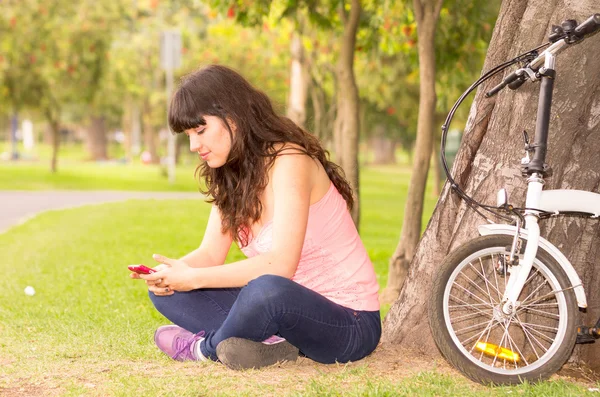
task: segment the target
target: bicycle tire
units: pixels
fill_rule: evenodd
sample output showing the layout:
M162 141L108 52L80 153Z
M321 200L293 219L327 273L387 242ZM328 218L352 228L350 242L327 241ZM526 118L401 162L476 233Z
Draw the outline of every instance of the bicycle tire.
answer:
M442 354L450 363L467 377L482 384L518 384L524 381L535 382L546 379L560 369L570 356L576 342L578 309L573 291L569 280L559 263L548 253L539 249L527 282L519 298L524 303L511 319L504 318L496 301L500 302L503 289L497 278L507 273L497 272L496 267L502 260L499 255L508 254L513 238L505 235L490 235L476 238L462 245L444 259L437 277L433 281L428 313L429 323L435 343ZM480 332L477 324L460 328L462 323L475 320L478 315L487 322L486 329ZM468 272L480 276L485 285L490 299L479 299L487 292L473 280ZM548 285L534 289L538 274ZM508 335L504 341L497 342L499 333ZM474 292L459 284L464 279ZM555 293L544 292L550 288L564 292ZM496 277L495 286L486 278ZM468 312L454 317L452 323L452 313ZM555 322L557 327L542 324ZM551 342L546 339L551 339L556 327L555 337ZM486 341L480 342L486 332ZM531 294L544 294L541 298ZM463 299L468 299L476 303L468 303ZM467 338L470 332L476 337ZM540 323L528 323L533 319ZM484 266L484 259L489 258L487 262ZM476 343L470 348L472 340ZM463 268L466 274L461 276Z

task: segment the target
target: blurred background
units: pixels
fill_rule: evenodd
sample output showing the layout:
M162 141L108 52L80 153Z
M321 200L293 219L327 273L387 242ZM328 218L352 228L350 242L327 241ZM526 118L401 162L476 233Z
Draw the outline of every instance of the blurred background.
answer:
M303 1L95 0L4 0L0 4L0 162L5 165L28 164L55 173L74 163L154 166L173 183L174 165L196 165L197 155L189 153L185 135L172 137L166 123L167 101L182 76L206 64L224 64L239 71L274 100L279 110L320 137L335 159L342 159L343 139L357 139L359 164L410 164L416 135L419 98L419 36L411 1L363 1L353 46L344 48L352 5L337 1ZM480 72L501 1L446 1L440 13L435 40L436 90L435 135L454 99ZM358 91L358 137L336 136L336 125L347 116L339 109L343 86L343 54L349 47L352 52L354 81ZM460 142L460 123L464 122L469 106L464 106L449 140L450 158ZM3 168L5 174L14 168Z

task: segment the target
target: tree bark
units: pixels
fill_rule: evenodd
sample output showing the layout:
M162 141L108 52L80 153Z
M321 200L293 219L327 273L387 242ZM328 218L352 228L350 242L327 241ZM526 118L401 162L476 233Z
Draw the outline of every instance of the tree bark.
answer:
M52 174L57 172L58 155L60 144L60 110L51 108L53 106L49 106L44 109L44 115L47 122L50 128L51 133L51 137L52 153L51 157L50 170Z
M107 146L108 140L107 140L104 116L99 116L95 115L90 118L90 125L86 135L86 146L91 159L95 161L102 160L107 160L108 157L107 152Z
M371 141L374 155L373 160L373 164L392 164L396 163L395 153L396 143L395 141L386 136L386 127L382 124L376 124L373 129L373 134Z
M436 100L435 83L436 68L435 63L435 50L434 43L436 27L443 0L413 0L415 15L417 21L420 91L418 122L413 164L400 239L393 255L390 259L387 285L381 296L382 303L390 303L397 299L407 275L409 265L414 255L416 247L420 237L424 195L426 185L432 147Z
M320 139L324 139L324 127L323 129L325 110L325 99L321 87L317 85L314 79L311 85L310 93L312 101L312 105L314 117L314 122L313 133Z
M301 35L296 31L293 35L290 46L291 60L290 83L290 90L288 104L287 116L298 125L304 128L306 120L306 103L308 91L309 79L309 75L306 66L303 44Z
M160 161L157 151L157 136L153 122L152 117L152 107L148 98L144 102L143 114L142 115L143 130L143 134L145 149L150 155L150 163L154 164L158 164Z
M442 184L445 176L442 172L441 167L441 163L439 155L439 151L434 148L433 147L431 157L431 166L433 169L434 174L433 195L438 196L441 192L442 188Z
M493 98L485 99L483 94L501 80L499 76L485 83L476 94L462 141L452 172L458 184L479 202L494 204L497 190L503 186L508 190L510 203L519 207L524 207L526 183L520 172L520 160L524 155L521 133L525 128L533 136L540 84L527 83L518 91L506 90ZM554 176L546 180L546 189L577 189L597 192L600 184L600 84L600 58L594 55L600 51L600 41L597 36L567 50L557 58L557 72L552 109L547 162L554 168ZM426 319L431 281L444 257L459 245L478 235L476 226L485 222L453 194L446 184L427 228L419 244L406 281L399 298L394 304L384 322L384 342L397 343L427 355L437 354ZM597 10L596 0L557 0L550 4L543 0L504 0L484 64L486 70L542 43L547 42L550 26L566 19L576 19L581 22ZM593 325L600 315L600 273L600 228L597 220L574 218L557 218L541 224L542 235L558 247L571 261L580 275L587 293L589 307L582 319L582 324ZM572 360L585 362L595 369L600 369L600 345L586 345L576 348Z
M358 149L359 131L359 99L358 90L354 73L354 57L356 38L361 11L360 0L352 0L349 16L345 11L342 3L341 15L344 22L344 30L342 38L340 54L336 69L337 91L337 114L335 124L335 129L341 145L341 153L336 153L339 165L341 166L354 193L354 206L352 210L352 217L357 229L360 221L359 188Z

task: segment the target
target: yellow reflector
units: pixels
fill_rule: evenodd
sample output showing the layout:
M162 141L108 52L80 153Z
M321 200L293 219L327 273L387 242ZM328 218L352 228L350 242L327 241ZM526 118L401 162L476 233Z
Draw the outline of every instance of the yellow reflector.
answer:
M477 342L475 348L477 350L483 353L492 357L496 357L512 362L520 362L520 355L517 353L503 347L495 345L490 343L482 342Z

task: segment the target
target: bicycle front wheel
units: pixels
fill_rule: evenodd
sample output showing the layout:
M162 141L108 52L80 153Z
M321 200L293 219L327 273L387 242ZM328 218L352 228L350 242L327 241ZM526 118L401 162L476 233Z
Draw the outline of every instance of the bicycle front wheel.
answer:
M434 280L429 311L429 322L435 342L446 359L470 379L485 384L514 384L526 381L537 381L547 378L558 370L570 356L576 341L576 320L578 308L570 282L564 271L552 256L540 249L515 308L507 315L502 309L502 299L508 278L506 260L512 241L512 236L492 235L477 238L461 246L444 260L438 277Z

